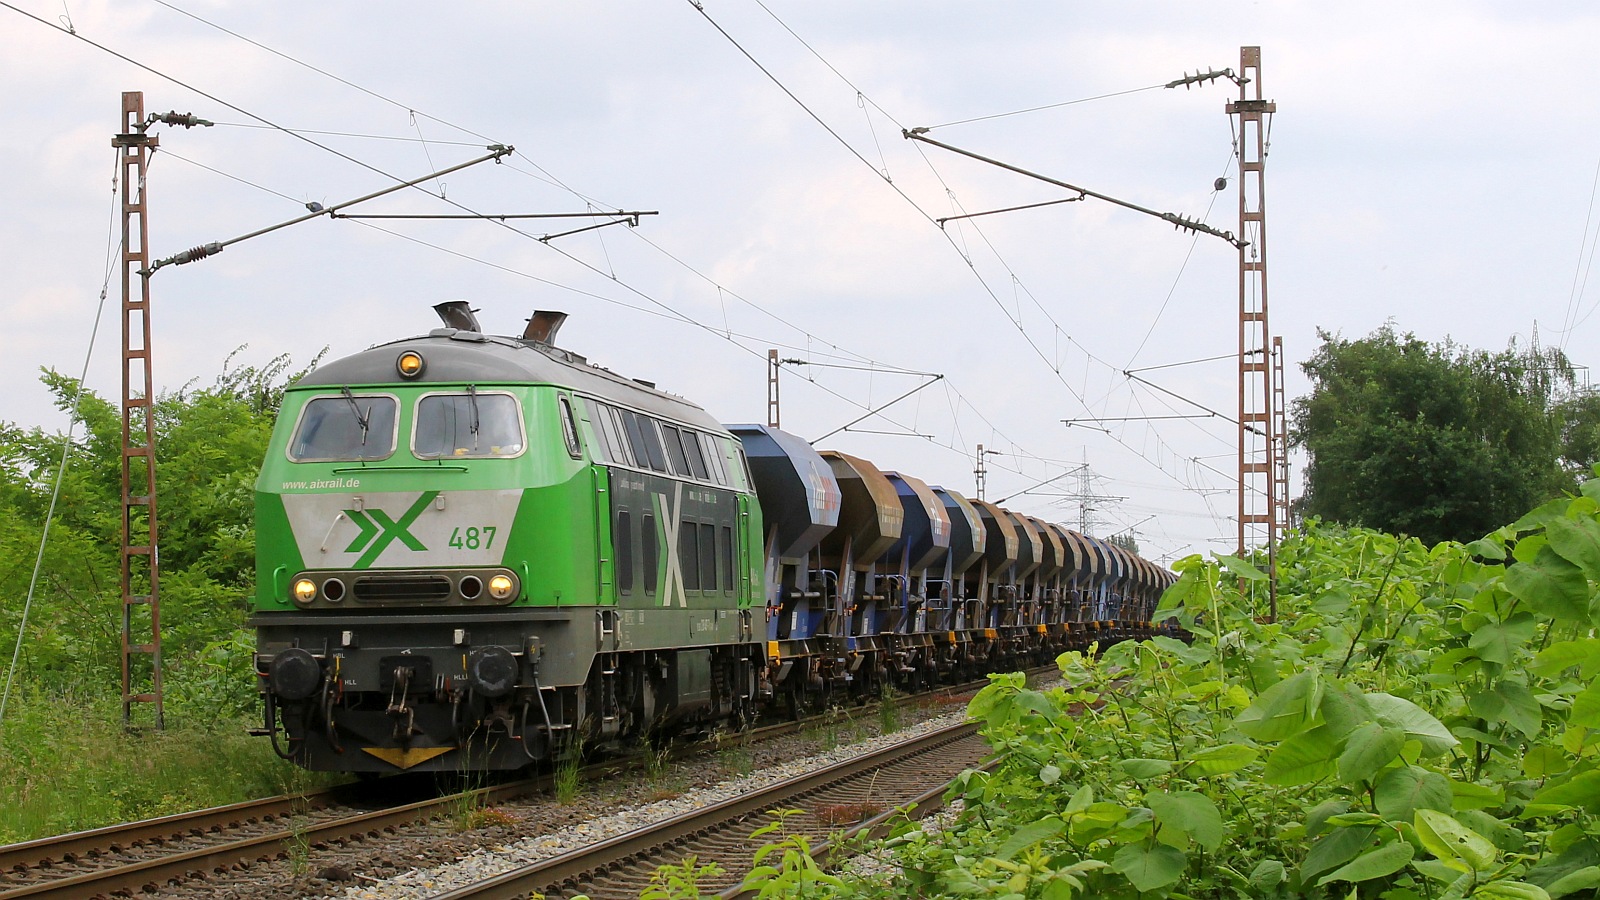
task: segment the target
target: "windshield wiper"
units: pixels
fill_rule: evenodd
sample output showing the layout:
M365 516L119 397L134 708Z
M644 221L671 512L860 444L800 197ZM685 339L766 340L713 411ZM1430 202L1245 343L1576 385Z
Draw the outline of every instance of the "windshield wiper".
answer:
M364 415L348 385L342 387L342 395L349 405L356 419L361 430L361 446L366 447L369 429L370 406Z
M478 440L481 425L475 385L469 384L467 391L471 413L471 420L469 426L469 432L473 438L472 448L475 453L479 449Z

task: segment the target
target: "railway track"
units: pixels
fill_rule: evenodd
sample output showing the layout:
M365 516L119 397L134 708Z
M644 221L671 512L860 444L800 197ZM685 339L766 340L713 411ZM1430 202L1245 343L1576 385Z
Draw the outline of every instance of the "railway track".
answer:
M395 833L408 826L446 816L463 807L491 806L553 789L551 774L475 790L395 804L376 797L371 785L343 785L318 791L262 799L0 847L0 900L27 898L74 898L157 891L163 887L306 852L315 847L347 843ZM821 715L804 720L765 726L743 734L723 747L751 744L814 727ZM625 757L588 766L582 772L584 780L599 780L639 763ZM974 690L987 682L974 682L901 698L903 704L941 695L948 697ZM679 756L707 751L704 745L681 747ZM409 786L413 796L421 790L417 785Z
M772 809L798 809L804 814L786 817L785 829L805 834L813 846L846 827L882 825L901 807L917 802L919 814L934 808L949 781L965 769L977 766L989 750L972 724L959 724L891 745L812 772L623 834L587 847L533 863L435 896L435 900L519 900L535 892L554 898L583 893L596 900L635 900L658 867L694 856L700 864L718 862L725 874L702 881L700 890L724 890L724 896L741 896L738 885L751 867L752 856L766 839L751 839L751 832L768 821Z
M492 803L541 789L541 779L532 779L375 809L360 809L360 785L343 786L305 794L270 798L0 847L0 900L27 898L74 898L152 891L208 873L243 867L289 854L292 848L362 839L388 833L409 824L443 815L462 801Z

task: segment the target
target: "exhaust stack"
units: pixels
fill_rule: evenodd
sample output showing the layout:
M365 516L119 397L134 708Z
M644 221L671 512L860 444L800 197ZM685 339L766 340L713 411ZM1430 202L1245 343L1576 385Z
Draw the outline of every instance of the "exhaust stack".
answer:
M443 322L445 326L462 331L477 333L482 333L482 329L474 314L476 310L471 309L468 302L463 300L458 300L436 304L433 308Z
M527 321L527 325L522 336L522 340L554 347L557 332L569 315L558 311L538 310Z

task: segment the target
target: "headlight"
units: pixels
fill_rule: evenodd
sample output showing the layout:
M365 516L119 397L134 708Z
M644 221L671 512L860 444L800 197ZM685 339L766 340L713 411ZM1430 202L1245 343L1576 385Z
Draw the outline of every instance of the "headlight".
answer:
M499 574L489 578L488 589L491 596L496 599L503 600L511 596L516 584L510 576Z
M422 356L415 351L406 351L399 356L396 361L396 368L401 377L409 379L420 375L426 366Z
M293 588L294 601L302 605L310 604L317 597L317 588L314 582L307 578L302 578L295 581Z

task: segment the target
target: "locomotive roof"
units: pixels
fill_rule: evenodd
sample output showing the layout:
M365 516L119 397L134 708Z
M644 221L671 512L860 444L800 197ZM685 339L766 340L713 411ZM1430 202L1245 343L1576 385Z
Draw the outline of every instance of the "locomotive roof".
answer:
M367 350L321 365L296 382L295 389L359 385L437 383L460 384L549 384L717 432L724 431L719 423L696 404L588 363L583 357L545 343L441 327L424 335L375 345ZM405 350L416 350L425 359L425 368L417 377L402 380L397 376L396 359Z

